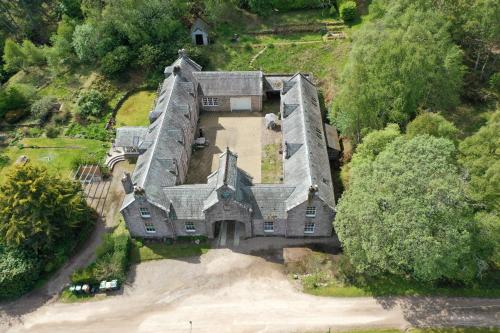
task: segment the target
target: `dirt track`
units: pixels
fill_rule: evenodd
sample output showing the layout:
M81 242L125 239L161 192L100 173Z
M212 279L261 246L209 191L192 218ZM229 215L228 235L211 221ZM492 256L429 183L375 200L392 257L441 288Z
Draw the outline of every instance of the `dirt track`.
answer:
M160 332L190 332L189 320L193 323L192 332L298 332L318 330L379 327L403 328L413 325L433 326L440 325L456 326L467 325L491 326L500 323L500 300L428 298L375 299L371 298L325 298L306 295L296 290L282 272L282 265L275 263L281 258L273 256L261 257L238 253L225 249L211 251L202 257L185 260L166 260L146 263L132 268L129 285L125 287L124 295L112 297L102 301L77 304L54 303L46 305L22 318L23 324L11 328L10 332Z

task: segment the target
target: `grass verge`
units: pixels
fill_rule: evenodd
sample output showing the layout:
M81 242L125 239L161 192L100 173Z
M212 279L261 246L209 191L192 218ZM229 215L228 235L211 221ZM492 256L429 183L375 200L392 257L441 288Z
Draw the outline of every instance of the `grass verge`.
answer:
M199 238L199 244L195 244L194 239L189 238L185 239L181 238L173 243L147 242L142 242L137 240L133 240L130 255L130 259L131 263L138 263L151 260L169 259L200 256L201 255L207 253L210 248L208 241L204 238Z
M281 177L283 172L283 168L281 159L281 155L279 154L280 144L268 144L263 147L263 153L261 167L261 175L262 183L281 183L280 177Z

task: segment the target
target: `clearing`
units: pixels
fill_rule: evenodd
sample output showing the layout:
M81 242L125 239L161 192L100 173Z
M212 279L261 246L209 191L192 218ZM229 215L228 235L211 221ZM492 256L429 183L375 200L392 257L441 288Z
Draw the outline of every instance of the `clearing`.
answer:
M72 138L26 138L21 140L17 146L9 146L1 152L10 158L9 165L14 164L19 157L23 155L27 156L32 163L46 166L49 170L54 171L62 175L69 176L71 173L74 161L81 158L99 156L103 157L109 148L109 144L101 141L95 140ZM7 166L0 170L0 177L8 170Z
M116 127L129 126L145 126L149 125L149 120L148 116L153 104L156 95L156 91L140 91L129 96L121 106L118 111L116 115Z
M329 329L336 330L386 328L404 329L410 326L467 326L476 325L487 327L498 325L497 317L500 300L489 299L435 298L328 298L304 294L295 287L284 272L282 251L278 246L297 246L300 240L282 240L274 238L261 238L244 241L239 253L226 249L211 250L207 253L197 257L152 261L133 266L128 282L121 295L94 302L74 304L54 303L47 304L22 316L18 325L13 327L7 332L109 332L190 332L190 320L193 332L325 332Z

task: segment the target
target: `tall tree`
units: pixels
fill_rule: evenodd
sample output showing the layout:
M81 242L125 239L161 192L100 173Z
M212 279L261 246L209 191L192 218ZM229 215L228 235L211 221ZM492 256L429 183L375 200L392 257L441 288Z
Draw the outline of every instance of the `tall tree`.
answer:
M389 15L364 26L354 37L353 46L341 80L342 85L330 116L342 132L352 137L359 143L365 129L379 129L389 122L394 122L404 126L415 114L418 108L446 109L457 105L464 72L461 51L452 41L444 19L439 13L421 9L416 6L410 6L397 17Z
M61 179L49 173L45 168L29 164L23 166L19 165L14 167L7 175L6 180L0 187L0 243L15 247L24 247L39 253L47 253L54 249L55 244L64 238L71 239L78 227L90 220L90 212L83 198L80 185L72 181Z
M475 277L481 266L474 251L472 214L467 202L464 190L464 183L455 161L456 149L454 144L447 139L422 135L409 139L402 135L386 145L385 149L372 161L366 160L353 166L349 189L345 192L340 200L334 225L346 253L357 270L368 274L390 273L425 281L435 281L441 279L468 281Z

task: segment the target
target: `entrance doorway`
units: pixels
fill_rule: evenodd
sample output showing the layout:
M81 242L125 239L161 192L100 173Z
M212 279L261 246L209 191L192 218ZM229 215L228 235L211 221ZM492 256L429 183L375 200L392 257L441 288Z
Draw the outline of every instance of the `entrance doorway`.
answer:
M204 43L203 39L203 35L201 34L195 34L195 37L196 45L203 45Z
M226 220L222 221L218 221L214 223L214 237L216 241L216 246L220 248L229 247L237 247L241 239L245 237L245 226L242 222L231 220Z

